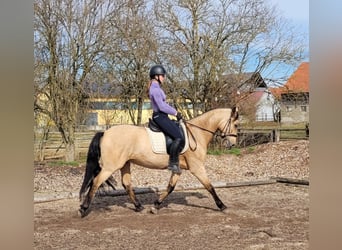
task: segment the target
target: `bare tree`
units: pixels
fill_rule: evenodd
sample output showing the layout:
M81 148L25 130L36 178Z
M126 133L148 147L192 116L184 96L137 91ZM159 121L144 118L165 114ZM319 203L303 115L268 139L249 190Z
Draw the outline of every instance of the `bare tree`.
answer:
M35 83L36 97L43 97L44 103L35 101L35 109L48 115L54 122L61 134L66 148L65 158L67 162L75 159L75 130L84 113L86 106L87 93L84 92L83 85L88 75L96 64L101 58L105 49L106 44L109 40L108 33L108 20L118 8L113 1L95 1L87 0L83 1L71 0L36 0L34 3L34 28L35 46L35 67L41 69L35 72L36 85Z
M194 114L212 108L213 100L223 94L229 96L234 94L238 86L230 86L222 80L222 74L243 74L252 64L252 71L260 73L272 64L279 62L286 64L297 62L302 58L303 45L294 32L277 14L274 8L262 0L223 0L215 1L203 0L175 1L167 0L165 1L155 1L155 13L160 28L164 31L161 41L163 45L163 58L172 68L173 89L175 94L191 101L194 108ZM240 83L230 83L236 85Z
M146 0L130 1L119 0L123 5L122 12L115 16L110 21L110 28L119 38L116 42L111 44L106 54L108 70L112 72L115 85L120 89L120 93L119 98L129 113L132 123L137 125L141 125L143 104L146 97L146 88L148 81L148 71L155 54L156 48L155 34L153 28L153 24L150 20L151 13L149 11Z

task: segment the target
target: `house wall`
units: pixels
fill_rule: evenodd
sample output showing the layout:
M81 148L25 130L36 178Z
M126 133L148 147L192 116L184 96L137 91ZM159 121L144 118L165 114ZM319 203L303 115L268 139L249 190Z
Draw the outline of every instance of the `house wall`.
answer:
M127 124L132 124L129 113L127 110L94 110L94 109L89 111L88 119L87 120L86 125L90 126L99 125L101 126L106 125ZM152 115L152 109L146 110L143 109L142 114L142 124L143 124L149 121L148 120ZM137 112L135 112L134 115L137 116Z
M93 99L90 106L91 106L88 112L88 116L85 124L88 126L109 126L119 124L132 124L129 112L125 105L123 105L121 101L117 99L113 98L107 99ZM149 100L145 100L142 109L142 123L147 123L150 116L151 118L152 112L151 105ZM132 111L134 117L137 117L139 111ZM132 105L136 105L132 99Z
M132 124L131 118L129 112L119 100L115 99L95 99L91 101L93 102L93 106L88 112L89 114L86 123L88 127L90 126L95 128L108 126L120 124ZM152 109L150 99L145 99L142 109L142 114L141 123L143 124L147 123L152 116L153 111ZM179 104L182 109L188 109L192 113L192 105L189 103ZM137 116L139 111L135 110L133 114L135 118ZM134 101L133 99L131 105L135 105Z
M280 109L281 108L274 103L276 103L275 100L274 96L270 93L266 92L264 92L257 104L256 117L256 121L274 121L274 113L275 111Z
M296 105L292 104L282 104L281 107L281 122L284 123L292 123L305 122L309 122L309 105L307 104Z

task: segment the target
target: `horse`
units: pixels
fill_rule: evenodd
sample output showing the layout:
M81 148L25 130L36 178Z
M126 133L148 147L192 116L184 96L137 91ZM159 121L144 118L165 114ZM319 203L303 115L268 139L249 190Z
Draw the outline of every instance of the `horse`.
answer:
M147 129L142 126L124 124L111 127L103 132L97 132L92 139L88 150L85 173L79 196L81 204L79 211L82 217L86 216L90 211L90 206L99 187L110 179L113 173L120 170L121 174L121 184L126 191L137 212L142 211L144 208L135 195L131 181L131 164L135 164L150 169L167 169L169 154L157 154L153 152L152 147L147 146L150 144ZM188 121L184 121L189 142L189 149L179 156L180 169L189 170L200 182L212 196L218 208L222 211L228 209L218 196L207 175L204 163L206 158L208 146L214 135L220 132L222 137L228 138L231 147L236 144L238 128L237 129L239 115L237 106L232 108L219 108L208 111ZM171 173L171 176L166 191L162 192L154 203L155 209L160 209L162 203L174 189L181 173Z

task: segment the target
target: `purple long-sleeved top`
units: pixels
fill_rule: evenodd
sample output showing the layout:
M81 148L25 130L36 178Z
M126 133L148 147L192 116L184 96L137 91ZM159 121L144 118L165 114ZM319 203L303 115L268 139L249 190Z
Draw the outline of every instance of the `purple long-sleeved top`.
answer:
M151 84L149 91L149 94L153 111L156 112L160 111L171 115L176 115L177 112L176 109L169 105L166 101L166 96L164 92L161 88L158 82L153 81Z

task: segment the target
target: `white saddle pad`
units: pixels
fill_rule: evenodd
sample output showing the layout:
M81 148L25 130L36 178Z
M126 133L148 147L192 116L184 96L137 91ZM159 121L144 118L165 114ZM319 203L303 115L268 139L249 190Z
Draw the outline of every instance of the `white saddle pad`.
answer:
M164 132L155 132L150 129L147 127L145 127L149 136L153 152L159 154L167 154L166 144L165 135L162 133ZM186 128L183 122L180 123L184 133L185 137L185 145L181 153L182 154L189 148L188 137L187 138Z

